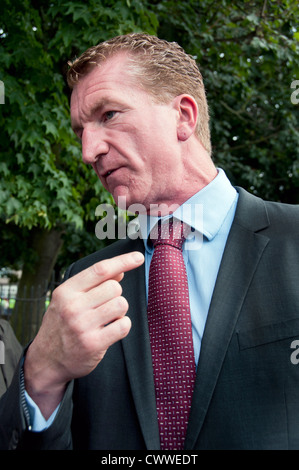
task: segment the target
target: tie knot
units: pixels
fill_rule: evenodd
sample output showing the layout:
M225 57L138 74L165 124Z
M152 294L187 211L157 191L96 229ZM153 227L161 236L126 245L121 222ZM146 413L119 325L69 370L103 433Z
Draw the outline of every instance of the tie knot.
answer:
M182 250L182 246L188 234L187 232L189 227L185 226L183 222L176 219L169 219L162 223L159 222L151 231L150 237L155 248L158 245L170 245L181 250Z

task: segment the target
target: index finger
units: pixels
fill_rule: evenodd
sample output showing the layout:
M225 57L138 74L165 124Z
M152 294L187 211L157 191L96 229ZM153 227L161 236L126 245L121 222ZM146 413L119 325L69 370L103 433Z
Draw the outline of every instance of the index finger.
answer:
M137 251L121 255L108 259L103 260L87 268L66 281L70 287L82 292L87 291L110 279L118 278L123 273L136 268L143 264L144 260L143 254Z

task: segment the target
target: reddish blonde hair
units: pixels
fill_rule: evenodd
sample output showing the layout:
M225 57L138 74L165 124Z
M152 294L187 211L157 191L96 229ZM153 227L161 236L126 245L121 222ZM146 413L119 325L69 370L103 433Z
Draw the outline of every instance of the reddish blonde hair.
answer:
M199 110L199 116L196 129L196 134L207 151L211 156L211 148L208 106L202 76L194 59L184 51L184 49L175 42L169 42L145 33L132 33L113 38L90 48L72 62L68 63L70 67L67 74L68 85L72 89L79 80L84 76L95 66L121 52L127 52L129 59L128 66L132 77L138 78L138 82L157 102L167 103L175 97L181 94L190 94L195 100Z

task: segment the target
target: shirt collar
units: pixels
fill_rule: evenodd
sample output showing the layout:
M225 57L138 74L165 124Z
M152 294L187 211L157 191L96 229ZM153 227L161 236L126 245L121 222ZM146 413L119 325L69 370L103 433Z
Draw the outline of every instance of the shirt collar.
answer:
M212 240L219 231L237 195L236 191L226 176L225 172L219 168L217 176L206 186L194 195L183 204L170 216L163 217L162 220L172 216L184 222L197 231L203 234L208 240ZM134 221L135 227L134 232L138 228L145 243L145 245L151 230L160 218L147 215L140 215Z

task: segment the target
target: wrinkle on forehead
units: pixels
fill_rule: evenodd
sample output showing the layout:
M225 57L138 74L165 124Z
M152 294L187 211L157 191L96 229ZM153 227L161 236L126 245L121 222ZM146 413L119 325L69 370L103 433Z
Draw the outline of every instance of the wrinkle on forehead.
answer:
M137 83L133 76L129 71L128 62L130 58L129 54L125 52L120 52L110 57L92 65L88 71L78 82L73 88L81 88L82 84L88 82L93 76L97 76L96 80L100 80L105 82L105 76L107 81L111 80L109 76L113 75L113 80L117 82L123 83L125 77L131 81L135 80L135 86ZM86 89L88 94L93 92L93 87L97 85L97 83L91 83L89 86L87 83Z
M74 86L71 98L71 115L72 127L74 131L82 129L82 122L87 121L96 113L99 113L104 106L130 107L130 103L134 101L134 91L138 90L142 92L144 98L152 100L151 95L140 86L135 76L130 73L127 66L128 58L128 54L121 53L114 56L108 59L104 62L94 66L86 76L85 76Z
M95 106L91 101L98 101L100 105L103 104L103 100L109 101L113 91L118 89L119 85L123 84L127 74L124 65L127 58L118 54L118 55L106 61L96 65L83 77L79 81L74 87L72 92L70 104L71 110L71 115L72 119L79 118L79 113L84 116L85 114L84 110ZM98 92L102 94L106 91L106 96L102 96L97 99L94 95Z

